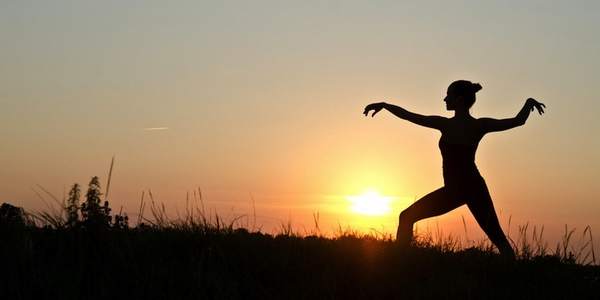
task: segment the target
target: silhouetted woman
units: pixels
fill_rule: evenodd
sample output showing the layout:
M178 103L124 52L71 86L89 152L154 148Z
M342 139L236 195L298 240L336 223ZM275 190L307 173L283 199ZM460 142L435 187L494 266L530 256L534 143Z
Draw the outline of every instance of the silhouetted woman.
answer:
M448 87L445 99L446 109L454 111L454 117L450 118L438 116L426 116L410 112L398 106L383 102L370 104L363 110L366 116L373 110L372 117L381 110L386 109L396 116L419 125L440 130L441 134L439 145L443 160L443 170L444 186L426 195L400 213L397 235L397 241L402 244L407 245L413 240L413 224L419 220L443 214L460 206L466 204L481 227L503 255L514 257L514 252L501 228L487 187L475 164L475 153L479 142L486 133L510 129L525 124L530 112L536 108L540 115L544 112L545 105L531 98L527 99L522 109L514 118L501 119L485 118L475 118L469 114L470 107L475 103L475 93L482 88L480 84L464 80L459 80L454 82Z

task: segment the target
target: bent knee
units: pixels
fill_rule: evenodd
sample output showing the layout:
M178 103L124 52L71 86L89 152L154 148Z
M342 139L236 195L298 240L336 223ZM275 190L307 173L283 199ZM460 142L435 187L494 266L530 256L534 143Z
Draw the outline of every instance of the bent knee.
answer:
M414 214L408 209L406 209L402 211L399 216L399 222L404 223L413 223L414 221Z

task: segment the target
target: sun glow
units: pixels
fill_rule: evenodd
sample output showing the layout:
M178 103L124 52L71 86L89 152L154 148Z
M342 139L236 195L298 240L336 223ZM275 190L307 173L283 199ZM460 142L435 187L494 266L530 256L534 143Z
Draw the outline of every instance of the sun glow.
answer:
M347 200L351 203L351 210L356 213L365 215L374 216L379 216L387 214L391 211L390 203L393 197L389 197L381 196L376 190L369 189L364 192L360 195L350 196L346 196Z

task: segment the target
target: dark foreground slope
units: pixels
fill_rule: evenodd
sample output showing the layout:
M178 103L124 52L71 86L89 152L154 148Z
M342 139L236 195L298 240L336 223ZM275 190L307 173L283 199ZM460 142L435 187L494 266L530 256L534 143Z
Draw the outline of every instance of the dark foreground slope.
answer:
M274 236L240 230L225 230L159 229L145 228L97 231L93 232L71 229L43 229L31 227L17 230L4 228L0 232L0 253L2 260L0 287L0 299L287 299L291 298L314 299L483 299L487 298L510 299L520 298L575 299L600 299L600 268L567 263L555 257L547 256L514 262L506 261L489 251L471 249L455 252L446 252L432 246L398 248L393 242L347 236L331 239L312 237Z

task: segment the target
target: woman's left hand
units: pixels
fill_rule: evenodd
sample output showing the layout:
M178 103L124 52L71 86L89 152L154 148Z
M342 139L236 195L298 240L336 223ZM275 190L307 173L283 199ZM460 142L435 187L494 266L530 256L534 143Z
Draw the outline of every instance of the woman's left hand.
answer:
M532 98L528 98L526 102L530 105L530 109L532 112L535 108L541 116L544 112L545 105L542 103Z

